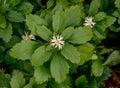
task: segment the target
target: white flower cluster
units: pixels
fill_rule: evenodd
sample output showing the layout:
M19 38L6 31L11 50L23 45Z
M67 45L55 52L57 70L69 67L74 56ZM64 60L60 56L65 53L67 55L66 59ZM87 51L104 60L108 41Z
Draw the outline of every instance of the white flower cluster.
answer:
M30 34L27 32L25 32L25 35L22 35L22 39L25 40L31 40L29 39L35 40L36 39L34 35L30 33Z
M93 17L86 17L84 22L86 22L82 25L86 26L90 26L92 29L93 27L96 23L92 21L93 19Z
M60 49L58 50L62 49L62 45L63 46L65 41L63 41L63 37L59 35L56 35L55 37L55 34L51 40L51 44L49 45L55 46L53 47Z

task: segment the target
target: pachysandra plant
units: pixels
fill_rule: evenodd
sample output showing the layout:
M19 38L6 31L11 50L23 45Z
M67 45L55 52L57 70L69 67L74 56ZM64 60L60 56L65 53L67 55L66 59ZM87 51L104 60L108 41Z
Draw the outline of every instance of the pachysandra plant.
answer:
M33 67L34 65L34 76L36 79L37 83L42 83L46 81L51 77L55 79L55 81L59 82L60 83L67 79L67 74L69 73L69 69L70 67L69 63L76 64L80 65L80 62L83 62L81 63L82 65L89 58L92 56L93 48L91 48L89 47L94 47L90 44L87 44L88 40L89 42L93 36L93 33L90 27L76 26L74 25L78 25L78 22L80 25L80 21L79 21L75 23L71 22L70 20L77 21L75 20L81 19L80 9L79 6L76 5L66 9L65 11L61 10L56 11L52 17L52 28L47 26L44 21L43 19L36 15L28 15L27 14L26 23L29 29L32 33L41 38L42 42L42 43L39 47L35 49L35 45L37 45L40 43L37 41L33 41L31 40L23 41L17 44L12 48L10 53L11 55L12 56L20 60L30 60L32 65ZM85 50L77 49L79 47L87 47L91 50L86 53L92 53L86 57L87 59L81 59L81 53ZM29 22L31 19L32 17L34 20L38 20L38 19L42 20L41 24L39 21L33 24L30 22ZM25 42L26 42L26 46L22 51L21 49L19 50L20 46L23 46ZM73 16L71 12L74 10L76 13L77 17ZM18 56L16 55L18 52L22 54L24 49L24 55L23 55L19 57L20 54ZM26 34L27 35L23 37L31 38L30 35ZM31 42L28 45L27 47L27 42ZM67 16L68 14L69 16L69 17ZM25 40L27 39L25 38L24 38ZM47 69L46 67L47 65Z

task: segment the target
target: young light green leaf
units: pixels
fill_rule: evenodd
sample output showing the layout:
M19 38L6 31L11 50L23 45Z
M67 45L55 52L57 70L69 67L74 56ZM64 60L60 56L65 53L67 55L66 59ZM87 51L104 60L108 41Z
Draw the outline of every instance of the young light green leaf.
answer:
M26 15L26 21L25 19L26 23L26 26L27 24L29 31L30 29L32 33L35 34L36 34L36 29L37 25L47 25L47 23L41 18L37 15L28 14L30 15Z
M30 58L34 51L39 45L39 43L31 40L25 40L21 41L21 42L16 44L10 51L10 54L11 56L20 60L25 60L30 59Z
M66 40L68 39L72 36L74 29L73 27L69 27L67 28L63 31L61 35L65 41Z
M24 17L20 12L14 11L10 10L12 11L8 11L10 12L6 13L6 17L9 21L14 22L23 22L24 21Z
M79 6L75 5L77 6L72 6L69 8L65 10L66 20L67 23L66 24L67 28L69 26L75 26L79 25L81 20L82 14L83 13L81 9L80 10L80 6Z
M51 77L50 73L46 68L42 67L37 67L39 68L35 68L34 76L36 81L38 84L42 84L44 82L49 81L47 80Z
M46 26L42 25L43 26L39 25L35 27L37 28L37 34L43 39L47 41L51 40L49 39L52 38L52 31L51 33L50 28L49 30Z
M94 16L98 11L99 6L100 8L100 1L98 0L92 0L92 2L90 4L89 13L88 11L89 16Z
M101 76L103 72L103 66L100 60L98 59L96 60L94 60L91 67L92 69L92 73L96 76Z
M104 63L104 65L114 66L120 63L120 51L115 50L115 51L112 52Z
M44 62L48 61L50 57L52 54L52 52L51 51L47 51L46 48L46 46L39 46L41 47L37 48L31 57L31 62L33 66L38 66L36 67L43 65L44 63Z
M17 11L22 13L24 15L29 13L32 12L33 8L33 5L28 2L22 2L20 6L18 7Z
M12 78L10 83L11 87L12 88L23 88L25 84L25 79L23 74L21 74L23 73L17 70L14 70L12 74Z
M75 29L73 33L73 34L69 40L69 42L76 44L81 44L85 43L90 40L93 36L93 34L92 30L88 27L79 27Z
M78 46L77 48L79 52L80 56L81 60L80 58L80 63L81 65L85 63L86 61L90 60L93 54L94 46L93 45L89 43L85 43L85 44Z
M88 84L87 77L86 79L85 75L81 75L83 76L80 76L76 79L75 84L76 84L76 88L86 88Z
M70 0L70 2L75 3L79 3L85 0Z
M0 28L5 28L6 26L6 21L5 16L0 15Z
M5 29L0 28L0 37L2 37L2 38L5 42L9 42L10 38L11 40L12 32L12 26L9 22L9 25L8 23Z
M94 20L95 22L103 20L106 16L106 13L102 12L100 12L94 16Z
M57 33L60 32L62 32L65 28L66 24L66 20L65 13L63 11L59 10L57 11L56 12L54 16L53 14L53 21L52 25L53 27L53 31Z
M73 45L67 44L62 48L61 53L65 58L73 63L80 63L80 59L79 54L77 50Z
M65 58L58 53L54 53L50 66L50 69L52 77L56 79L54 80L57 81L59 83L63 82L67 77L67 73L69 72L69 66L67 62L66 63Z
M48 0L47 4L47 8L49 8L53 6L55 2L55 0Z

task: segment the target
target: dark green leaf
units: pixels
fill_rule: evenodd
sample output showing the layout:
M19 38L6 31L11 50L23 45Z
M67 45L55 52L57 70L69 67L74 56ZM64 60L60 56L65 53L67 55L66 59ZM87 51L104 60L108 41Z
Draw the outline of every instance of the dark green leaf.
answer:
M20 4L21 0L9 0L9 2L10 6L14 7L15 6L19 4Z
M2 37L2 38L5 42L9 42L10 38L11 40L12 32L12 25L11 24L7 24L6 28L4 29L0 28L0 37Z
M53 27L53 31L57 33L63 31L65 29L66 23L65 13L63 11L59 10L60 11L56 11L55 15L53 15L53 24L52 22Z
M120 51L115 50L115 51L112 52L107 59L104 64L104 65L108 65L112 66L116 65L120 63Z
M34 41L28 40L25 40L21 41L21 42L16 44L10 51L10 54L11 56L20 60L25 60L30 59L30 58L34 51L39 45L38 46L39 43Z
M49 30L46 26L42 25L43 26L39 25L37 27L37 34L43 39L47 41L49 41L52 36L52 31L51 33L50 28Z
M37 67L39 68L35 68L34 76L36 80L36 82L39 84L43 84L41 83L45 82L49 80L47 79L51 77L50 73L46 68L42 67Z
M94 16L98 11L99 6L100 8L100 1L98 0L92 0L92 2L90 4L89 13L88 11L89 16Z
M0 28L5 28L6 26L6 21L4 16L0 15Z
M81 9L80 10L80 6L79 6L75 5L77 6L72 6L69 8L65 10L66 20L67 21L66 26L75 26L79 25L81 20L82 14L83 13Z
M92 65L91 69L92 67L92 73L96 76L101 76L103 72L103 66L100 60L96 59L98 60L93 61Z
M20 12L14 11L9 11L6 15L7 19L12 22L23 22L24 21L24 17Z
M22 4L18 7L17 11L22 13L24 15L29 13L32 12L33 8L33 5L28 2L22 2Z
M76 84L76 88L85 88L89 85L87 84L88 82L86 78L85 75L81 75L83 76L80 76L76 79L75 84Z
M66 40L68 39L72 36L74 29L73 27L69 27L67 28L63 31L61 35L65 41Z
M50 68L51 74L54 79L55 77L55 81L57 81L59 83L63 82L67 77L67 73L69 72L69 66L67 62L66 63L65 58L58 53L54 53L51 63Z
M50 57L52 54L52 52L51 51L47 51L46 48L46 46L39 46L41 47L37 48L31 57L31 62L33 66L40 66L44 64L44 62L48 61Z
M94 20L95 22L103 20L106 16L106 13L102 12L100 12L94 16Z
M30 15L26 15L26 21L25 19L26 22L26 26L27 24L29 31L30 29L32 33L35 34L36 34L36 29L37 25L47 25L45 21L37 15L36 15L28 14Z
M93 34L92 30L88 27L79 27L75 29L73 33L73 34L69 40L69 42L76 44L81 44L85 43L90 40L93 36Z
M77 50L73 45L67 44L62 48L61 53L65 58L73 63L80 63L80 59L79 54Z
M25 84L25 79L23 74L21 74L23 73L18 71L18 70L14 70L16 71L13 71L12 76L11 83L10 81L11 88L23 88Z

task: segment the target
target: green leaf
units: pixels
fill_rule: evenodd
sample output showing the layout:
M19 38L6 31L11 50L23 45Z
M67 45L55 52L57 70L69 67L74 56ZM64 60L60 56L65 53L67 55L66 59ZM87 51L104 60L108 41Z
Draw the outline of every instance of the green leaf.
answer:
M9 0L9 2L10 6L14 7L15 6L19 4L20 4L21 0Z
M37 15L28 14L30 15L26 15L26 21L25 19L26 23L26 26L27 24L29 31L30 29L32 33L35 34L36 34L36 29L37 25L47 25L47 23L41 18Z
M0 28L0 37L2 37L2 38L5 42L9 42L10 38L11 40L12 32L12 25L11 24L7 24L6 28L4 29Z
M12 74L12 78L10 83L11 87L12 88L23 88L25 84L24 74L23 76L22 72L17 71L19 70L14 70Z
M106 16L106 13L102 12L100 12L94 16L94 20L95 22L103 20Z
M1 72L0 73L0 88L10 88L10 84L11 76L7 74L5 74Z
M65 13L63 11L59 10L57 11L56 12L54 16L53 14L53 24L52 22L53 27L53 31L57 33L63 31L65 29L66 23Z
M9 21L14 22L23 22L24 21L24 17L20 12L14 11L10 10L12 11L8 11L10 12L6 13L6 17Z
M46 46L39 46L41 47L37 48L31 57L31 62L33 66L39 66L43 65L46 61L48 61L50 57L52 54L52 52L51 51L47 51L46 48Z
M73 27L69 27L67 28L63 31L61 35L65 41L66 40L68 39L72 36L74 29Z
M16 44L10 51L10 54L11 56L20 60L25 60L30 59L30 58L34 51L39 45L39 43L31 40L25 40L21 41L21 42Z
M48 0L47 3L47 8L50 8L54 5L55 1L56 0Z
M38 25L37 28L37 34L43 39L47 41L49 41L52 36L52 31L51 33L50 28L49 30L46 26L42 25L43 26Z
M91 4L90 2L90 7L88 12L89 16L94 16L98 11L99 6L100 8L100 1L98 0L92 0Z
M6 26L6 21L5 16L0 15L0 28L5 28Z
M23 87L26 88L34 88L32 87L35 83L36 82L34 77L32 77L31 79L30 77L30 82L25 86Z
M104 63L104 65L107 65L114 66L120 63L120 51L115 50L115 51L112 52Z
M67 44L62 48L61 53L65 58L73 63L80 63L80 59L79 54L77 50L73 45Z
M100 60L96 59L98 60L94 60L91 67L92 69L92 73L96 76L101 76L103 72L103 66Z
M120 8L120 0L115 0L115 6L118 8Z
M101 39L105 38L106 36L105 32L106 28L103 26L99 24L96 24L93 29L93 31L98 38Z
M80 10L80 6L79 6L75 5L77 6L72 6L69 8L65 10L66 20L67 21L66 25L67 27L70 26L75 26L79 25L81 20L82 14L83 13L81 9Z
M69 72L69 66L67 62L66 63L65 58L58 53L54 53L50 66L50 69L52 77L56 79L54 80L57 81L59 83L63 82L67 77L67 73Z
M114 17L110 16L107 16L104 18L105 19L98 23L98 24L106 28L112 25L116 20Z
M20 6L18 7L17 11L22 13L24 15L29 13L32 12L33 8L33 5L28 2L22 2Z
M75 3L79 3L85 0L70 0L70 2Z
M86 75L81 75L83 76L80 76L76 79L75 84L76 84L76 88L86 88L88 86L88 82L85 76Z
M91 40L92 36L93 38L93 33L91 29L88 27L79 27L75 29L73 33L73 34L69 40L69 42L76 44L81 44L85 43L90 40Z
M41 83L45 82L49 80L47 79L51 77L50 73L46 68L42 67L37 67L39 68L35 68L34 76L36 81L38 84L43 84Z
M92 44L88 43L81 45L77 47L77 48L79 52L80 56L81 60L80 58L80 63L81 65L85 63L86 61L90 60L93 54L94 46Z

